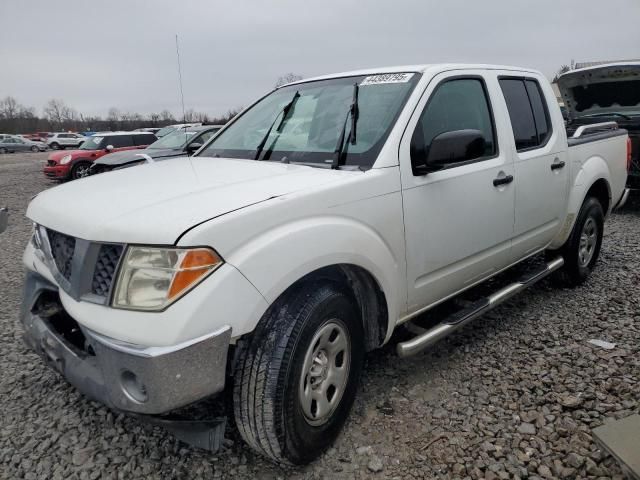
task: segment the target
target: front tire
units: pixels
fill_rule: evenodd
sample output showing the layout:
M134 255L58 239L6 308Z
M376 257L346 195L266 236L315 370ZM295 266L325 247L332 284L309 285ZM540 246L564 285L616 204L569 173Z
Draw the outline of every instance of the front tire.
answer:
M35 146L33 146L30 148L32 152L39 152L39 148L38 147L34 145Z
M73 165L71 170L70 177L73 180L75 180L86 177L90 175L89 170L90 172L91 162L85 161L79 161Z
M313 460L332 444L342 428L355 398L364 357L364 337L361 320L352 298L337 283L309 283L298 287L277 301L264 316L252 336L239 344L233 396L235 422L242 437L253 449L279 463L304 464Z
M601 248L604 230L604 211L599 201L593 197L588 197L582 205L572 232L568 240L559 251L565 262L564 266L559 272L560 281L569 286L578 286L585 282L596 264Z
M54 150L56 150L60 148L60 146L57 142L53 142L50 144L50 148Z

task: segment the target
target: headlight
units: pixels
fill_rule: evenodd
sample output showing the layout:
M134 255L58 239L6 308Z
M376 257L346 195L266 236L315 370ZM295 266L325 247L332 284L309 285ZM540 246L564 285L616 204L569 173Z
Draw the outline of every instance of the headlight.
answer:
M120 269L112 305L117 308L153 311L162 310L179 298L203 280L224 262L211 248L192 248L186 249L133 246L128 248Z
M64 165L70 162L72 158L72 155L69 154L64 156L60 159L60 164L63 165Z

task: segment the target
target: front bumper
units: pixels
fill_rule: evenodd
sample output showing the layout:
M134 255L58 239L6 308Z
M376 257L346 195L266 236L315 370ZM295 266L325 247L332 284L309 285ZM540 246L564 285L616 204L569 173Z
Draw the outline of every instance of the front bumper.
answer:
M56 165L54 166L46 166L43 171L46 177L51 178L55 178L62 179L67 178L70 172L70 168L69 165Z
M162 414L196 402L223 390L225 385L227 356L231 333L231 327L224 327L213 333L172 347L143 347L111 339L97 334L79 325L64 309L58 297L57 287L38 274L29 270L26 277L21 319L25 330L24 337L27 344L51 366L65 377L67 381L88 397L115 409L142 414Z

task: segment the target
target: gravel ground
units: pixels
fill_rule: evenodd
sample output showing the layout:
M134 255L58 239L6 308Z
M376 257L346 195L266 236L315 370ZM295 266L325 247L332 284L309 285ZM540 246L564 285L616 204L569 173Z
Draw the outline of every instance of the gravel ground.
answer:
M300 470L283 470L255 455L230 431L223 450L214 456L182 444L157 427L150 427L86 400L23 346L18 318L22 276L21 255L31 227L23 215L29 198L52 185L39 172L46 154L0 155L0 204L9 206L13 214L8 231L0 236L0 477L33 479L244 478L623 478L618 465L596 447L590 431L608 418L621 418L639 410L640 344L640 203L638 199L608 221L600 263L587 285L576 289L555 289L547 280L419 356L403 361L394 355L392 345L368 356L368 367L351 417L337 444L318 461ZM595 338L617 343L614 350L605 350L586 343Z

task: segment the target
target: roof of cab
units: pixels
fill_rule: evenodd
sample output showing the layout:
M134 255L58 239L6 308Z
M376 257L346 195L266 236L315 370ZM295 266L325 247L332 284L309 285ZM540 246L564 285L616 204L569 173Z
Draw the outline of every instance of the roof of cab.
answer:
M441 63L443 64L427 64L379 67L356 70L336 73L308 78L283 85L284 86L327 79L355 76L408 72L425 73L436 73L453 70L466 69L493 70L505 70L540 74L540 72L534 69L521 67L485 64Z

